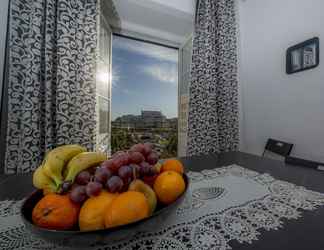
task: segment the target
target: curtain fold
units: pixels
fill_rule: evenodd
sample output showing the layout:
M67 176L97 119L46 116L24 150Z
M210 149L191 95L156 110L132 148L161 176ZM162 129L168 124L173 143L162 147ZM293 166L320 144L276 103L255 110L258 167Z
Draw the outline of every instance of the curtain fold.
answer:
M89 150L93 149L95 141L95 131L96 127L95 116L95 78L97 35L97 0L11 0L9 11L8 50L8 74L7 79L8 113L5 161L5 173L25 173L34 170L41 162L46 151L59 145L76 143L86 146Z
M238 85L237 76L237 30L235 6L235 0L199 0L197 5L195 26L195 30L193 40L193 52L192 56L190 94L188 126L188 155L198 155L228 151L233 151L238 150L239 142Z

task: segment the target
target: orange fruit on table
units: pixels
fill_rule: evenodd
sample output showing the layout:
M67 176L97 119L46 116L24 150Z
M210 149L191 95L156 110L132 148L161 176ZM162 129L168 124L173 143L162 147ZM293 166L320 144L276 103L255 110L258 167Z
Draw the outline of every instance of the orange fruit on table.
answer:
M111 204L114 199L119 195L117 194L113 194L106 191L102 191L98 196L95 196L88 199L85 202L82 206L79 215L79 227L81 231L86 231L104 229L105 227L104 218L107 210Z
M106 228L109 228L127 224L143 219L149 216L149 205L147 200L143 193L135 191L126 191L128 192L121 193L118 197L113 200L106 213L105 218L105 224Z
M154 186L154 190L157 196L159 201L164 204L169 204L173 202L184 192L185 188L185 183L183 177L178 173L174 171L164 171L159 175L155 181Z
M184 168L182 164L179 160L175 159L168 159L164 161L162 165L161 172L168 171L174 171L179 173L182 174L184 173Z
M70 199L68 195L50 194L46 195L37 203L32 212L32 220L34 224L40 227L49 229L62 230L66 230L70 229L77 223L80 207L78 204L73 203Z

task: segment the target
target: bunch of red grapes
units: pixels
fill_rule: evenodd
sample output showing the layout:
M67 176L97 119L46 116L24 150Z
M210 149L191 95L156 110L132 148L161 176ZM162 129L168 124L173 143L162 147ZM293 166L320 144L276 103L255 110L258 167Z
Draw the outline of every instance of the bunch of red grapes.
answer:
M108 192L117 193L127 191L130 183L135 179L139 178L150 185L158 173L155 164L158 162L159 158L158 154L153 150L153 146L149 143L144 144L135 144L127 151L118 151L108 160L104 162L93 171L83 171L78 174L72 186L68 183L63 183L62 189L68 190L71 186L71 191L69 194L70 198L73 202L80 203L84 202L89 197L95 196L99 195L102 189L106 189Z

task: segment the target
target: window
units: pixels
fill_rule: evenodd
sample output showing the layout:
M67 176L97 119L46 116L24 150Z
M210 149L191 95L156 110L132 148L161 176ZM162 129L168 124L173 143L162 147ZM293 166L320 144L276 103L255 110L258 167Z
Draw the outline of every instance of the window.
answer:
M154 44L114 35L112 45L112 117L111 148L113 153L119 150L125 150L135 143L144 142L152 142L160 153L162 158L172 157L177 156L178 99L178 50Z

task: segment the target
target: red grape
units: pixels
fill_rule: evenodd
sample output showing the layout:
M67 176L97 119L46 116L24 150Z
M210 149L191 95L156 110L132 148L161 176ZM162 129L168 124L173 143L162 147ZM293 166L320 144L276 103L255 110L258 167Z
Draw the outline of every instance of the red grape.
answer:
M142 167L150 166L150 164L148 162L144 161L140 163L139 166Z
M102 184L98 182L89 182L86 187L86 194L90 197L99 195L102 189Z
M146 176L150 174L150 168L151 168L150 164L146 163L148 162L143 162L140 164L140 167L139 172L141 177Z
M110 165L113 165L113 161L114 160L110 159L108 160L107 160L101 163L100 167L103 167L108 169L112 166Z
M144 153L144 145L142 144L137 144L133 145L130 149L130 151L138 152L143 153Z
M129 156L128 152L123 152L125 153L118 156L120 157L124 160L123 165L128 165L130 162L130 154Z
M118 158L114 158L113 160L115 167L114 169L116 170L114 172L116 173L121 166L124 165L124 160L120 157L116 157Z
M106 186L109 192L114 193L119 192L123 189L124 183L122 179L120 177L116 176L113 176L107 181Z
M69 196L71 200L72 201L76 203L81 203L85 201L87 199L86 188L85 186L77 186L73 188L69 195Z
M131 164L130 167L132 168L133 174L133 179L139 178L140 176L140 166L136 164Z
M132 177L128 178L124 180L123 179L124 185L122 191L124 192L128 190L129 186L133 179L131 178Z
M97 182L102 183L100 184L105 184L109 178L113 175L111 170L103 167L101 167L97 169L95 173L95 178L93 179Z
M159 175L154 175L150 176L144 176L143 179L144 183L145 183L150 186L153 187L154 185L154 183L156 179L158 176Z
M153 152L149 154L146 158L146 160L149 164L154 165L158 162L159 157L158 157L157 153Z
M150 145L146 144L144 144L143 154L146 156L150 154L152 151L152 149Z
M116 164L116 166L118 170L121 166L128 165L129 161L129 157L128 153L122 153L124 154L120 154L114 158L113 159L115 166Z
M90 181L91 177L90 173L86 171L83 171L79 173L76 177L75 182L80 185L85 185Z
M139 164L140 163L144 161L145 159L143 155L142 154L142 153L134 151L132 151L128 154L130 155L129 158L131 163Z
M151 166L149 171L148 176L154 176L154 175L158 174L158 173L157 169L153 166Z
M69 181L64 181L61 185L61 194L63 194L67 193L70 189L72 185L73 184Z
M118 170L119 166L116 165L114 159L109 159L111 160L108 160L102 163L101 166L102 167L103 167L109 170L113 173L114 173Z
M152 176L158 173L157 172L157 171L155 167L146 162L142 162L140 165L140 175L141 177L148 176Z
M118 151L114 153L111 157L112 158L114 158L118 156L119 155L124 153L124 151Z
M123 166L119 168L118 173L119 177L124 180L132 177L133 175L133 171L131 167L129 166Z

